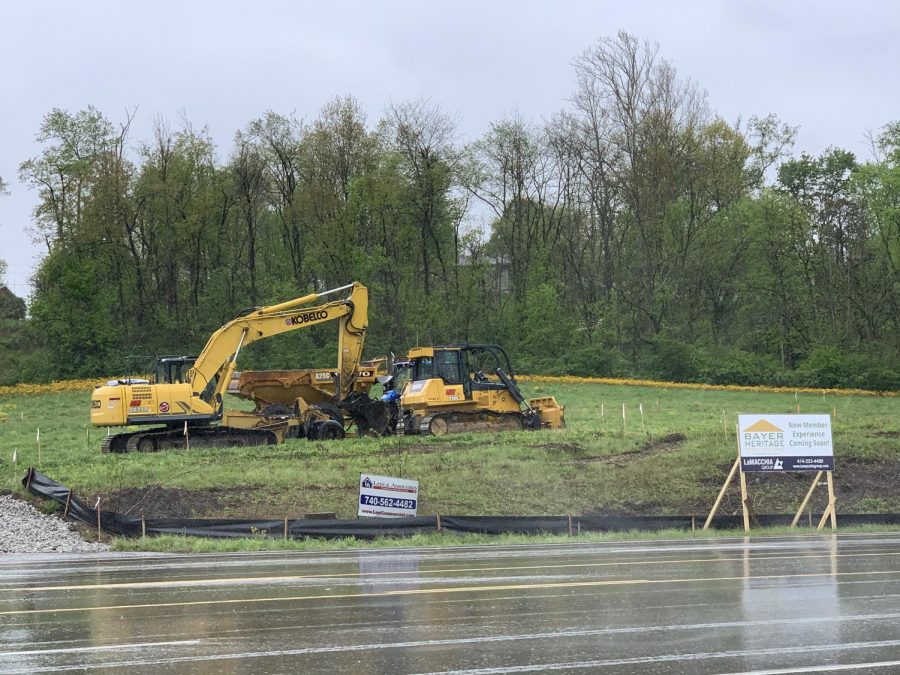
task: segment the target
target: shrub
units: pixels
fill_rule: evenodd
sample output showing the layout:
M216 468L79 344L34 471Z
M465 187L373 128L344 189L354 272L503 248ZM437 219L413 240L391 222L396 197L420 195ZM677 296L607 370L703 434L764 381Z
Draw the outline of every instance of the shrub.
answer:
M648 357L649 375L656 379L686 382L696 381L701 378L702 362L700 353L693 345L670 338L656 337L648 349Z
M732 349L710 354L706 356L702 375L705 382L712 384L729 384L750 386L773 383L777 369L775 362L769 357L758 355L738 349Z

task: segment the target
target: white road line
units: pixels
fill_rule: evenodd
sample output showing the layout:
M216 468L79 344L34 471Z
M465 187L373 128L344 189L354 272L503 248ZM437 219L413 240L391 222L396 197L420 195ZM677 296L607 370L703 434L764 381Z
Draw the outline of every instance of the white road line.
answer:
M543 672L551 671L645 664L765 656L777 656L797 652L797 647L793 645L783 648L779 648L682 654L670 654L655 656L559 663L444 671L433 671L418 675L496 675L510 673ZM834 645L804 646L803 653L837 652L847 650L872 649L883 647L893 647L900 646L900 640L859 642ZM775 673L812 672L826 672L829 666L815 666L807 669L799 669L779 671L770 671Z
M389 642L297 648L293 649L177 657L149 662L143 660L140 664L180 662L185 661L288 656L398 649L406 649L551 639L551 640L608 635L637 634L665 631L672 632L744 627L862 621L874 621L900 618L900 613L849 615L826 617L817 617L720 622L696 624L668 624L664 625L552 631L524 634L501 635L435 640L413 640L401 642ZM781 649L769 650L749 650L746 654L796 652L796 645ZM804 651L812 651L837 648L842 646L824 645L804 647ZM900 645L900 640L881 643L865 643L879 646ZM29 652L7 652L6 655L26 654ZM696 655L685 655L679 658L691 659ZM669 658L664 657L637 657L643 659ZM146 643L150 645L163 645L167 643ZM568 664L549 664L560 666Z
M797 653L796 645L780 648L670 654L642 657L521 665L515 666L428 672L418 675L496 675L506 673L544 672L552 671L646 664L655 664L749 657L778 656ZM318 650L302 649L293 649L213 655L209 654L183 657L161 658L130 662L125 661L91 664L91 669L165 665L194 662L294 656L340 650L323 648ZM803 646L803 653L824 653L900 646L900 640L861 642L832 645ZM383 647L436 646L461 643L466 641L437 640L418 643L397 643ZM57 672L84 669L84 664L34 669L27 672ZM770 672L779 673L828 672L829 666L814 666L806 668ZM900 662L873 662L877 668L882 663L888 665ZM760 671L759 675L771 671ZM360 645L364 649L372 647ZM299 664L294 664L295 668L300 668ZM865 663L857 667L865 667Z
M851 664L823 665L808 667L744 671L740 673L724 673L720 675L788 675L800 673L816 673L859 670L866 668L879 668L900 666L900 661L883 661L881 662L872 662Z
M200 644L201 640L193 640L172 641L139 643L133 643L66 648L33 650L21 650L0 652L0 658L17 657L35 655L52 655L68 653L82 653L112 651L127 649L153 648L167 646L183 646Z

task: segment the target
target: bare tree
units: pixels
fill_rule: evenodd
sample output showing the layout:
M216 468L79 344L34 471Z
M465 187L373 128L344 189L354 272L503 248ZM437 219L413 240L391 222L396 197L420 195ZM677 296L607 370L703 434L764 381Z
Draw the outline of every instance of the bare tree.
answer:
M402 156L401 170L407 185L407 199L410 221L418 232L423 274L423 291L430 296L434 284L432 277L435 273L433 262L437 263L441 278L449 279L448 268L451 264L455 270L459 252L459 229L462 211L450 196L455 179L458 157L453 145L456 128L455 120L447 112L425 100L392 105L388 108L384 130L388 138L388 146ZM452 230L452 240L447 236ZM447 250L452 242L453 250Z
M638 336L647 329L653 334L659 332L670 305L678 259L670 255L672 240L680 240L682 248L690 243L693 222L672 217L672 206L687 193L683 178L691 163L695 134L708 121L707 96L690 81L678 79L675 69L658 55L658 47L621 31L615 38L602 39L575 59L578 88L572 100L576 117L581 122L582 142L576 145L586 159L584 177L596 215L606 218L600 224L601 237L633 249L633 255L620 256L622 278L629 282L616 284L618 300L632 310L632 324ZM614 206L619 213L610 221L608 206ZM611 182L615 191L612 200L606 189Z
M548 134L526 123L520 116L491 125L491 129L482 139L471 145L468 151L471 166L469 188L474 196L489 207L495 218L495 237L499 235L501 255L508 257L513 292L516 297L523 298L528 291L528 275L537 254L545 255L555 245L559 230L559 212L565 191L559 157L552 149Z
M254 139L266 164L269 189L269 201L279 220L282 241L288 251L295 281L298 288L304 286L303 253L306 226L304 209L300 203L299 192L309 170L303 163L307 161L304 140L308 132L303 122L292 116L285 116L269 111L261 118L251 123L248 128L248 135Z
M266 163L251 140L246 134L239 132L235 140L236 146L231 163L237 205L246 236L246 252L250 286L249 290L251 302L256 305L259 299L257 283L257 239L260 223L266 202Z

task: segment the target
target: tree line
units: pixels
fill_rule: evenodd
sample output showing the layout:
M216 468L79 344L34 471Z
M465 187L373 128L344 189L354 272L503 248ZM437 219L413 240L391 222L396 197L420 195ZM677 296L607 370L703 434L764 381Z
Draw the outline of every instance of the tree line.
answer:
M373 122L353 97L334 98L310 121L270 111L238 131L224 160L204 127L156 120L151 138L134 141L129 118L114 124L100 110L50 111L39 127L40 154L20 164L20 177L39 194L32 227L47 249L33 280L28 326L34 348L18 361L13 379L33 380L134 372L137 357L166 353L196 353L214 329L243 309L361 280L372 291L367 355L398 353L412 345L460 341L500 342L514 355L518 371L648 377L721 383L847 386L887 389L900 387L900 123L888 123L871 138L872 156L863 162L845 149L830 148L818 156L792 154L796 129L771 116L730 123L715 114L699 86L680 77L654 46L623 33L593 45L574 59L575 87L565 108L540 123L516 115L494 122L479 139L461 144L453 116L429 100L392 104ZM255 344L240 367L325 367L335 360L333 329L323 328Z

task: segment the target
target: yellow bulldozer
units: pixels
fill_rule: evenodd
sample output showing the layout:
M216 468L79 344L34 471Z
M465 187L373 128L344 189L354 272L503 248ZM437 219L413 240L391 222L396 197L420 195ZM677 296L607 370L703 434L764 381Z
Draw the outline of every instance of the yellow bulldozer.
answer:
M400 398L401 415L397 432L409 435L443 435L457 432L514 429L538 430L565 427L565 409L551 396L526 400L519 389L506 351L498 345L465 343L415 348L409 351L406 362L395 363L395 379L406 379Z
M345 413L367 429L385 430L387 416L384 403L366 396L372 382L357 383L361 354L368 322L368 292L365 286L355 282L335 289L310 294L279 304L250 310L230 321L213 333L198 357L163 357L158 359L152 380L133 378L114 380L94 389L91 399L91 421L94 426L109 427L139 426L148 428L107 435L100 444L103 452L153 451L188 446L229 446L273 444L293 436L305 436L313 440L342 438L345 431ZM299 399L290 411L259 410L251 412L224 409L223 397L230 385L240 350L255 341L331 321L338 321L338 367L320 376L322 394L333 392L332 400L309 403ZM310 307L309 303L347 289L350 294L344 299ZM308 371L314 380L316 371Z

